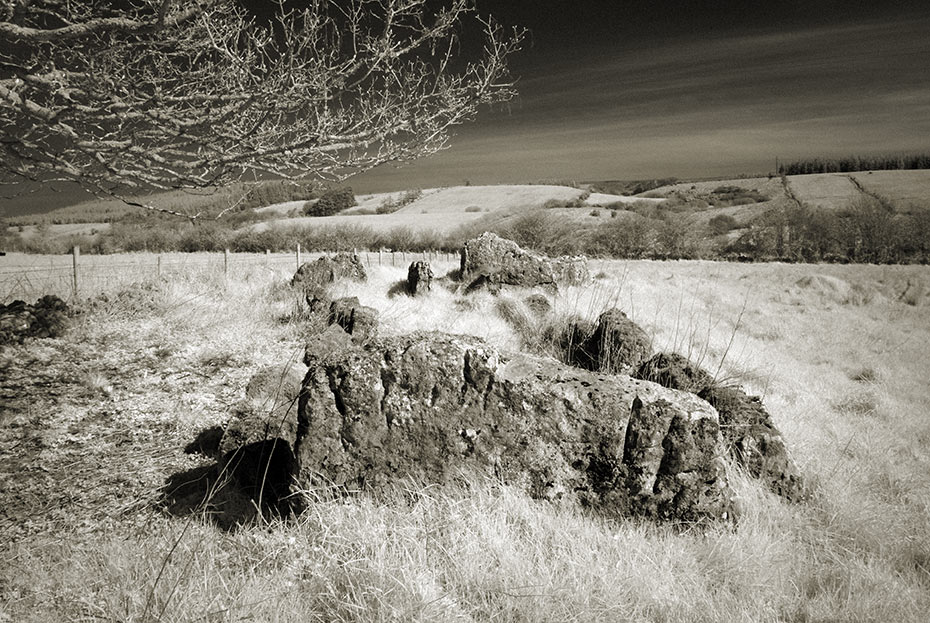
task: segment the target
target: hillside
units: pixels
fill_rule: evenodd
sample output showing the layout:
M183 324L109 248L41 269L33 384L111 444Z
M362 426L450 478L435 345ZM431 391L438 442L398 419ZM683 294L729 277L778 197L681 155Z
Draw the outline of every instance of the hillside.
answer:
M496 186L468 186L424 189L418 198L388 214L377 214L378 209L390 202L398 202L405 193L397 192L356 196L357 205L338 215L322 217L287 217L288 213L300 207L299 202L283 203L259 209L261 213L274 212L282 217L247 226L250 230L259 232L282 227L293 228L313 225L324 226L364 226L379 230L398 228L445 233L478 220L487 215L493 215L496 222L527 211L576 203L581 207L592 208L611 204L643 201L654 204L662 203L664 199L633 197L587 192L573 187L550 185L500 185ZM582 217L589 213L572 208L562 215Z
M230 189L207 196L160 195L161 205L197 210L205 215L196 225L173 216L159 215L137 209L110 223L76 223L77 218L39 228L27 225L9 228L0 243L4 250L32 253L67 253L75 244L91 254L131 251L288 251L299 245L305 250L392 249L399 251L452 250L468 237L488 230L545 253L625 258L691 258L766 261L921 263L930 260L930 171L877 171L851 174L823 174L706 180L652 186L640 195L626 196L589 190L611 190L616 186L500 185L417 189L355 196L356 205L327 216L306 216L319 195L309 189L304 194L289 186L257 186L248 191L248 204L237 205L218 221L208 217L243 196ZM88 216L105 214L99 205L89 207ZM74 207L67 216L80 217Z

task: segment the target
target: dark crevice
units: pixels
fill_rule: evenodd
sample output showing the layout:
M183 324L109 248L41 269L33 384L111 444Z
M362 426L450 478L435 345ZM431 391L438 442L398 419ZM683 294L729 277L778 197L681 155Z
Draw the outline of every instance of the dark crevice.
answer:
M352 444L347 419L347 409L342 396L341 391L340 383L343 379L338 379L334 376L329 376L329 387L334 399L335 406L341 417L340 438L341 443L344 450L347 452Z

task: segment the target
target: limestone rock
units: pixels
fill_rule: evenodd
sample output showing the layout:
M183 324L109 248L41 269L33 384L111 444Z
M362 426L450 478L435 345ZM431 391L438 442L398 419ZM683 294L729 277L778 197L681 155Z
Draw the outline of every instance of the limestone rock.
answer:
M297 423L297 399L301 389L304 373L297 365L290 365L285 367L269 366L258 371L250 380L246 388L244 399L232 408L233 415L220 442L219 450L223 454L233 451L242 446L275 438L280 438L292 446L296 439Z
M300 511L299 497L293 496L293 473L297 470L293 452L298 430L297 408L304 373L296 366L292 365L284 367L267 367L255 374L247 385L245 399L233 408L233 416L227 425L219 446L220 457L216 469L217 473L231 479L237 491L265 510L272 510L280 515Z
M681 390L697 394L712 384L713 380L711 376L701 368L693 364L686 358L676 353L658 353L641 364L633 376L637 378L654 382L668 388Z
M355 297L344 297L334 300L330 303L327 322L330 325L337 325L344 329L347 333L351 333L352 319L352 310L360 306L359 298Z
M330 306L328 321L330 325L338 325L347 333L352 336L354 341L360 343L368 340L377 334L378 322L378 311L371 307L360 305L357 297L346 297L333 301Z
M590 322L574 320L563 333L563 351L566 363L586 369L616 374L628 374L636 370L651 353L651 343L646 333L620 310L615 308L607 310L600 315L596 325L592 329Z
M428 262L424 261L416 261L411 263L408 269L407 284L407 293L412 296L416 296L425 292L431 291L431 283L434 275Z
M522 249L515 242L501 238L493 233L486 232L478 237L467 241L461 250L461 278L472 288L485 283L491 286L510 285L532 287L540 286L554 288L560 285L571 285L585 283L590 279L586 260L583 256L568 258L551 259Z
M788 453L782 436L758 397L749 396L740 389L715 385L710 374L680 355L672 353L660 353L643 363L635 374L637 378L653 381L665 387L691 392L706 400L717 409L724 443L729 454L753 476L760 479L772 491L792 502L806 497L806 489L801 475Z
M315 311L329 303L328 288L330 284L340 279L348 279L356 281L365 281L368 277L360 259L357 255L349 253L339 253L332 256L323 256L312 262L306 262L300 266L291 281L292 286L301 289L304 293L311 310Z
M791 501L803 500L806 496L806 489L802 476L788 453L782 436L758 397L748 395L740 389L726 387L708 386L698 394L718 410L724 442L739 462L755 477L760 479L775 493Z
M309 367L328 360L349 349L355 347L352 338L339 324L332 324L320 333L309 338L305 346L305 351L303 361L305 365Z
M533 497L561 503L578 503L610 515L640 514L682 520L725 517L730 507L730 493L722 463L723 451L715 409L695 396L624 376L602 376L529 355L504 356L478 338L432 333L373 340L362 348L346 351L309 370L301 393L295 454L302 486L330 485L377 490L405 478L440 484L467 474L488 475L524 489Z

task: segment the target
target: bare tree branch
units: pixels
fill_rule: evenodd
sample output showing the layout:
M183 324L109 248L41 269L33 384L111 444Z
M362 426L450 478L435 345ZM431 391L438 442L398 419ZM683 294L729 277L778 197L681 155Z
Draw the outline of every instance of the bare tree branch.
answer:
M448 0L439 8L422 0L269 0L263 9L249 13L235 0L137 0L131 3L63 2L59 0L22 0L0 14L0 68L0 181L64 176L94 190L195 188L227 184L250 172L288 180L339 180L386 162L419 158L447 147L453 127L472 120L480 106L508 100L515 94L506 59L520 47L523 32L506 32L490 19L476 16L471 0ZM482 28L486 44L469 59L457 57L459 35L463 28Z

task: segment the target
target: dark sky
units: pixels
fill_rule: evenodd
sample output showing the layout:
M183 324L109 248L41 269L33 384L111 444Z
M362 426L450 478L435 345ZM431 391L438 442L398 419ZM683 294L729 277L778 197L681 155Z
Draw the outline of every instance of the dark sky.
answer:
M384 166L347 182L358 192L473 183L620 180L666 177L693 178L770 172L777 158L930 151L930 1L772 0L757 2L726 0L476 0L481 13L492 13L505 24L526 26L531 31L523 50L512 62L521 95L507 106L482 112L474 123L461 127L447 151L400 167ZM67 191L42 201L48 206L76 201L75 193Z
M524 50L512 62L521 95L507 108L482 113L475 123L461 128L448 151L398 168L384 167L351 182L359 189L450 184L558 180L633 179L667 176L699 177L773 171L776 158L930 150L930 5L914 2L842 2L831 0L773 0L757 3L729 1L579 1L477 0L480 11L492 13L505 24L521 24L532 30Z

